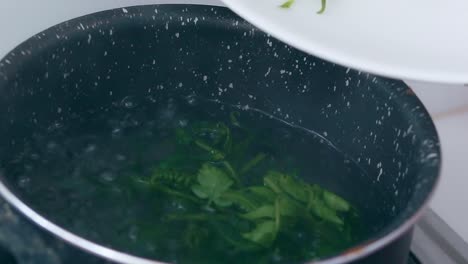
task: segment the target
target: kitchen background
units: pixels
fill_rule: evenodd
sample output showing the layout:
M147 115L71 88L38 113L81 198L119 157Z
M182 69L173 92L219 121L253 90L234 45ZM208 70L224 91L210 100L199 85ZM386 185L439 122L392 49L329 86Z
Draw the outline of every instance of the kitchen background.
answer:
M468 256L466 243L468 242L468 211L466 207L468 201L468 85L449 85L407 81L426 106L433 117L440 135L443 154L443 165L440 185L431 203L431 208L435 214L435 218L430 218L426 221L441 233L443 228L450 233L452 229L456 235L445 239L445 246L451 246L454 252L448 253L446 248L445 255L451 255L455 263L467 263ZM75 17L107 9L124 6L146 4L169 3L198 3L218 5L222 5L218 0L179 0L175 1L147 0L83 0L79 1L51 0L36 1L30 0L0 0L0 57L2 57L17 45L36 33L56 24ZM417 232L415 239L422 239L423 234ZM435 263L449 263L439 255L441 259ZM436 250L430 250L435 254ZM434 255L429 258L436 258Z

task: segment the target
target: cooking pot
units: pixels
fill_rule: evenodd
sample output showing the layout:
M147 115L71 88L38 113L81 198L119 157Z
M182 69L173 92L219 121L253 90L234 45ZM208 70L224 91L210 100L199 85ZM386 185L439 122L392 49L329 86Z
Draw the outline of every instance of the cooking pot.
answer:
M24 224L50 241L63 241L80 254L121 263L159 263L157 257L151 259L121 250L90 235L85 236L59 224L54 215L62 213L46 211L48 204L64 202L63 206L72 208L74 204L67 204L66 197L73 195L79 175L60 175L70 179L70 186L44 186L41 182L42 173L35 173L36 164L47 164L47 148L54 148L54 142L47 144L45 149L37 148L36 143L51 134L63 141L105 128L117 133L115 126L133 127L152 125L150 115L143 110L149 105L159 105L161 97L169 94L187 98L197 96L260 110L291 125L310 132L319 140L342 153L366 172L365 177L357 178L347 175L320 175L312 180L346 197L360 197L360 206L372 209L369 238L329 258L308 262L317 264L360 263L403 264L407 260L413 227L422 214L437 183L440 166L439 140L432 120L422 104L405 83L341 67L295 50L260 31L225 8L194 5L155 5L123 8L101 12L74 19L45 30L21 44L0 61L0 193L15 209L12 213L25 219ZM30 188L44 193L41 199L33 199L29 192ZM107 223L96 223L86 229L102 229ZM83 261L79 258L69 257L65 262ZM64 157L73 157L76 153L64 151ZM61 190L63 201L55 196ZM77 209L75 217L84 217ZM91 208L95 201L88 201ZM105 122L117 118L117 122ZM24 171L30 171L27 178Z

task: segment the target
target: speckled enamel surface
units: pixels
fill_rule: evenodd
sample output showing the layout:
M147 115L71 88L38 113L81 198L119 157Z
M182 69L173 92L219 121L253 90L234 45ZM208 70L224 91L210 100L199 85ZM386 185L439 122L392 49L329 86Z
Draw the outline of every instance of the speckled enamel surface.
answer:
M238 105L244 110L257 109L299 128L312 131L321 139L347 154L350 160L357 162L368 174L374 185L382 193L378 217L385 218L385 225L376 237L386 234L409 218L426 202L436 183L440 164L439 142L431 119L421 103L403 82L384 78L345 68L320 60L291 48L256 29L224 8L204 6L168 5L123 8L99 13L66 22L38 34L22 44L0 61L0 159L5 160L35 131L58 130L77 119L85 119L90 115L99 115L122 107L130 109L142 102L157 102L160 93L175 93L190 96L197 95ZM339 185L339 177L329 175L325 181L334 181ZM14 179L4 175L3 179L9 186Z

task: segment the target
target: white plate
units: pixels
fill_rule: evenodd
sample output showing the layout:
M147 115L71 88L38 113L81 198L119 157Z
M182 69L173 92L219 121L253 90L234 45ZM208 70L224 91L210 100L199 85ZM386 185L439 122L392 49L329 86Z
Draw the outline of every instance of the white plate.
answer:
M231 9L250 22L275 37L301 50L333 62L361 70L396 78L452 83L468 83L468 0L327 0L327 10L320 16L315 12L320 9L320 0L297 0L290 9L283 9L278 6L286 0L223 0Z

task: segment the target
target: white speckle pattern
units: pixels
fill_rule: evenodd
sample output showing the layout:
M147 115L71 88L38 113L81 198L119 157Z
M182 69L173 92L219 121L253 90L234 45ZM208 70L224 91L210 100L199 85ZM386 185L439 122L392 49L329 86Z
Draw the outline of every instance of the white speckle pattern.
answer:
M381 193L385 201L380 209L383 216L398 216L399 221L408 218L425 199L436 178L434 171L440 164L439 146L428 114L402 82L382 78L325 62L291 48L255 29L226 10L212 7L184 7L178 12L166 12L168 7L158 6L157 8L133 7L114 10L109 20L80 19L72 21L38 34L0 61L0 87L8 85L9 96L20 96L28 99L35 95L41 95L56 119L44 122L42 112L23 112L24 118L8 120L8 124L27 123L32 126L59 129L71 118L80 118L78 110L57 99L59 91L66 93L74 103L84 102L93 107L87 100L98 96L111 105L127 111L138 108L142 101L158 103L158 95L164 91L171 90L192 95L202 95L210 99L224 101L238 106L239 111L257 109L292 126L301 127L346 153L350 162L355 162L367 172L369 179ZM30 77L16 76L8 71L39 55L44 55L37 69ZM217 28L221 34L204 35L197 29L226 21L231 27L225 32ZM140 40L129 39L125 27L117 27L122 18L139 22L132 25L132 33L146 36ZM0 109L10 113L17 111L14 107L0 105ZM68 44L48 47L48 42ZM91 109L96 114L109 109ZM37 53L48 48L47 55ZM405 207L410 200L413 210ZM74 32L72 37L66 32ZM417 180L419 185L412 187Z

